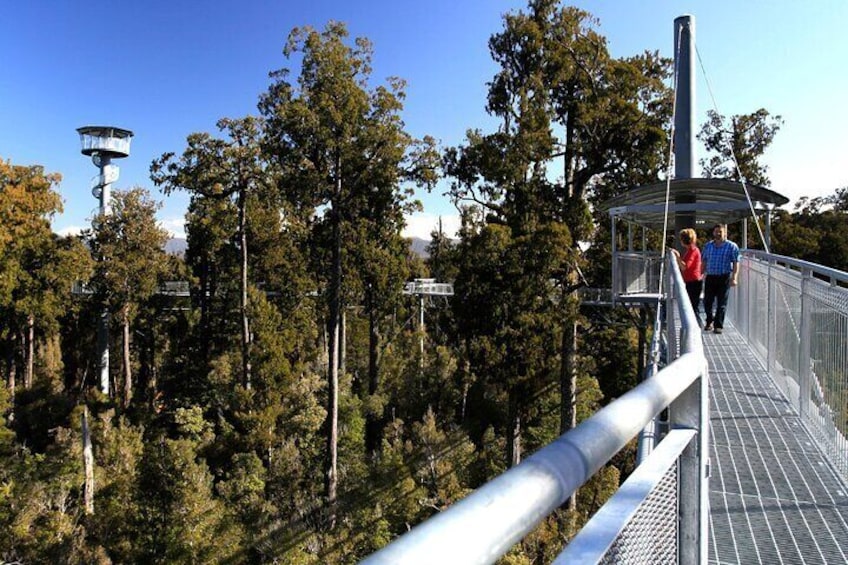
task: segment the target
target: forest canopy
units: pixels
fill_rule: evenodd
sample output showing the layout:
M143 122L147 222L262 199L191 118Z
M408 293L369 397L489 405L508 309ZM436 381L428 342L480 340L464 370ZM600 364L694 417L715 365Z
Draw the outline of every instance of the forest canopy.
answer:
M656 181L665 171L672 106L671 62L654 51L614 58L592 14L548 0L532 0L525 10L507 13L488 43L497 68L480 108L494 118L491 131L471 130L456 147L440 147L432 137L415 138L404 128L405 81L372 76L373 45L365 38L351 38L344 24L296 28L286 37L280 69L272 70L254 115L221 118L212 132L191 132L182 147L166 148L151 165L151 181L164 198L178 190L189 195L184 258L164 253L166 234L156 223L157 197L145 186L115 191L111 208L78 237L53 235L49 218L61 210L57 174L0 160L0 421L0 556L3 562L128 563L349 563L364 557L520 461L635 385L641 370L637 326L626 312L597 312L580 306L581 286L609 287L609 220L596 215L593 205L633 185ZM829 197L803 200L794 213L780 211L773 228L776 251L847 269L844 247L848 188ZM760 158L779 129L780 117L762 110L728 120L713 114L702 130L709 174L769 183ZM549 562L632 469L632 445L505 557L508 563ZM424 259L414 254L401 234L405 215L419 207L414 190L431 190L441 178L463 218L459 242L436 230ZM405 295L405 282L430 277L454 284L452 298ZM98 381L97 325L107 323L112 359L106 383ZM730 123L741 171L730 168L721 130ZM565 166L558 180L547 174L555 160ZM175 281L187 282L188 293L169 292Z

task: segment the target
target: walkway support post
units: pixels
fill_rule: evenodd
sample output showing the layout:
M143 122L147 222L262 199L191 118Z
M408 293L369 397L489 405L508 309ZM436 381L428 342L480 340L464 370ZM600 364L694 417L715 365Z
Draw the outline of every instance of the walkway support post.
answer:
M771 259L769 263L768 282L767 280L768 292L767 329L767 368L770 374L773 374L776 366L776 354L777 330L776 326L777 322L777 284L774 279L774 271L779 268L775 260Z
M809 286L813 277L811 268L803 268L802 273L800 292L801 310L801 316L799 336L800 340L800 349L798 373L799 377L799 413L803 421L809 416L812 386L811 379L811 314L812 300L809 294Z
M700 372L703 376L691 384L669 407L669 429L684 429L697 430L697 435L681 455L679 462L679 525L678 562L682 565L706 565L708 558L709 526L709 402L706 358L700 357L703 366ZM675 340L675 356L691 351L700 345L701 332L689 303L683 304L673 299L675 293L670 292L667 301L667 318L679 311L680 320L687 320L679 326L680 336ZM669 263L667 289L686 287L679 270ZM675 327L669 323L668 339L670 349Z

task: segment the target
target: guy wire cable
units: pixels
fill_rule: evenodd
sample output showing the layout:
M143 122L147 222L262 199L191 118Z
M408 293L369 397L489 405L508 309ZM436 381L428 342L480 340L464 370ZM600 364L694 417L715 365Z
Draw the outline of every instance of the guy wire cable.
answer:
M728 143L733 161L735 169L740 179L747 202L761 241L766 253L770 252L769 246L765 239L748 190L746 180L740 168L732 141ZM719 111L709 78L696 43L695 47L697 56L707 87L709 94L713 104L713 109L719 117L723 116ZM723 129L722 131L722 141L725 138Z

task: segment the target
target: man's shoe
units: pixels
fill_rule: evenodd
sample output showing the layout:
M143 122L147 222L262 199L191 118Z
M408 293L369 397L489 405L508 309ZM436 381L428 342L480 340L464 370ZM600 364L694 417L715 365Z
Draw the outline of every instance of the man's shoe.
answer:
M716 327L714 330L714 333L717 334L722 334L723 332L723 328Z
M708 322L704 328L704 331L708 332L713 331L713 324Z

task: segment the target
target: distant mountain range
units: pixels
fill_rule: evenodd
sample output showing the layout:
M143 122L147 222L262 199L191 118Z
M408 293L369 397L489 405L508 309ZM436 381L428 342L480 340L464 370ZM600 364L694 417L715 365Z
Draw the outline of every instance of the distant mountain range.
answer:
M412 237L410 240L410 247L413 252L423 259L429 258L429 253L427 252L427 248L430 244L430 240L428 240L416 237Z
M184 238L172 238L167 241L165 245L165 249L166 253L182 257L184 256L187 248L187 240Z
M167 253L181 257L184 256L187 248L187 242L185 238L171 238L166 242L165 249ZM430 243L430 240L416 237L412 237L410 240L410 249L419 256L424 259L428 258L427 247Z

